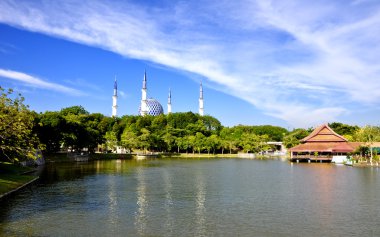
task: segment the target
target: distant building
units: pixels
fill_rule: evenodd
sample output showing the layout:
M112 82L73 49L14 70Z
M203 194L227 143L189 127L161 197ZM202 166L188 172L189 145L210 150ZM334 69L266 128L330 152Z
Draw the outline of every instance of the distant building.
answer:
M203 87L201 82L200 86L200 90L199 105L199 115L204 116L204 107L203 92Z
M163 107L159 101L153 98L148 98L147 87L147 77L146 72L145 70L144 75L142 87L142 91L140 105L138 110L138 114L142 116L149 115L156 116L164 113ZM113 101L112 110L112 116L116 117L117 115L117 82L115 77L114 88L114 92L112 97ZM202 117L204 114L203 88L202 83L201 82L200 86L199 107L199 113ZM167 112L168 114L172 113L172 103L171 90L169 89L168 101L167 108Z
M117 103L117 81L115 77L114 88L114 92L112 98L113 102L112 109L112 116L115 117L117 116L117 106L118 108Z
M334 156L345 156L349 153L354 151L358 147L363 144L360 142L348 142L348 140L342 136L336 133L326 124L325 124L318 127L308 136L301 140L301 144L289 149L292 162L293 161L324 161L331 162Z

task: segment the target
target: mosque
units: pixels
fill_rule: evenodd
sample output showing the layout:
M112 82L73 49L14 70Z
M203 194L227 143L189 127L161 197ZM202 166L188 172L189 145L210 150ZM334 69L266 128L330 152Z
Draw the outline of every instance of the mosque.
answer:
M145 70L144 75L142 87L142 93L140 105L138 109L138 112L140 116L150 115L155 116L162 114L164 114L164 111L162 106L159 101L153 98L148 99L147 96L147 79L146 72ZM113 96L112 97L113 102L112 109L112 116L115 117L117 116L117 107L118 109L117 100L118 96L117 95L117 81L115 77ZM202 117L204 114L203 88L202 83L201 82L200 86L199 105L199 113ZM169 115L172 111L171 96L171 90L169 89L168 99L167 106L167 112Z

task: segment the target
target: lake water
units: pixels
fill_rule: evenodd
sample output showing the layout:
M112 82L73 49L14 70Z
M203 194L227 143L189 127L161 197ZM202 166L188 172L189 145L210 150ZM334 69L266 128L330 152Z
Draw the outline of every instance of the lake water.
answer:
M273 160L219 159L157 159L144 161L128 160L97 161L81 164L49 164L42 175L41 183L31 189L27 189L10 200L0 202L0 236L380 236L380 172L378 168L355 168L330 164L292 164L286 161Z

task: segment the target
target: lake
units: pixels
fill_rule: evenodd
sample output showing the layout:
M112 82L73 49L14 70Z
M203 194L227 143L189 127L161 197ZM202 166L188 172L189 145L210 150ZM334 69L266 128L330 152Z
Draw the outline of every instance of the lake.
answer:
M9 200L1 202L0 221L0 236L360 236L380 236L380 172L378 168L357 168L327 164L291 163L279 160L217 159L154 159L141 161L129 160L95 161L87 163L62 163L48 164L42 173L40 184L30 189L26 189Z

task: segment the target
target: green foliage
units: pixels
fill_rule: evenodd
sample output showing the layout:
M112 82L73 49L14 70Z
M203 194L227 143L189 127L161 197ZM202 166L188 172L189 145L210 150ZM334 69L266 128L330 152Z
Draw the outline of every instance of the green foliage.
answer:
M139 147L144 149L145 152L148 148L149 148L151 140L151 133L148 129L144 128L141 129L141 134L137 137L138 145Z
M113 131L108 131L107 133L106 131L105 137L104 135L106 142L106 148L107 152L109 150L115 150L118 142L116 135L117 134Z
M329 127L333 129L336 133L343 136L349 140L351 140L354 135L360 128L357 126L353 126L337 122L332 122L334 123L329 123Z
M355 131L353 136L353 140L359 142L365 142L369 144L369 145L374 142L380 141L380 127L378 126L365 126Z
M286 148L290 148L300 144L300 140L301 140L309 135L310 132L308 130L302 129L295 129L283 138L283 143Z
M250 152L255 153L261 152L269 149L269 145L265 143L268 142L269 136L267 135L258 135L250 133L244 133L242 136L240 141L239 146L243 148L243 152L244 151L248 153Z
M89 112L85 110L82 106L71 106L73 107L62 108L60 113L64 116L66 116L70 114L77 115L88 115L89 113Z
M29 111L28 107L23 104L24 99L20 95L12 99L12 90L5 92L1 88L0 126L1 158L13 161L27 155L32 155L35 148L45 147L46 152L56 152L63 147L67 149L78 150L85 148L92 152L98 145L105 146L107 150L115 150L117 146L121 146L128 150L139 149L155 151L180 152L223 152L227 149L230 153L240 151L260 153L269 149L268 141L283 141L284 145L289 148L299 144L301 139L309 135L312 129L295 129L290 132L281 127L268 125L253 126L239 125L232 127L223 127L219 120L211 116L201 116L192 112L164 114L157 116L140 116L128 115L120 118L114 117L108 117L98 113L91 114L81 106L72 106L57 112L48 111L40 114ZM354 141L366 142L368 148L374 141L380 141L380 127L372 126L358 127L335 122L329 125L336 132ZM364 148L360 151L364 153Z
M40 148L38 139L33 130L35 118L35 114L29 110L28 106L24 105L24 98L19 94L16 96L13 95L14 91L10 88L7 92L2 88L0 87L1 96L0 97L0 156L1 160L7 160L13 162L18 161L23 158L35 158L35 149Z
M132 151L133 147L134 149L138 143L137 135L136 134L133 130L128 127L126 127L123 132L121 136L121 146L129 150L130 151Z
M63 132L67 126L65 118L58 112L52 112L48 111L43 114L36 115L36 124L35 129L41 143L45 145L46 152L52 153L58 151L59 151L63 137Z

